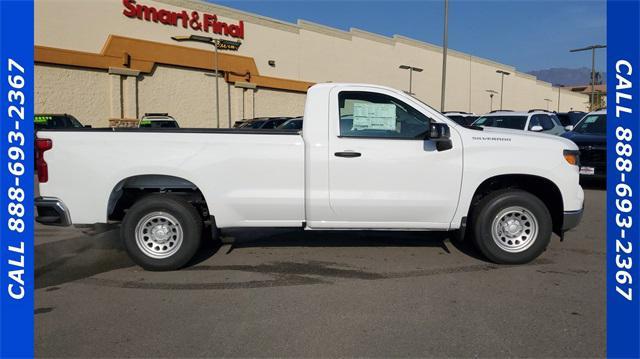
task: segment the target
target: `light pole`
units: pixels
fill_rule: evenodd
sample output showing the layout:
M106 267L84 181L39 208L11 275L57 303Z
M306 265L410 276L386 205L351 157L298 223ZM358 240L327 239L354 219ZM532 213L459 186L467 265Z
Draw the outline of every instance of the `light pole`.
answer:
M490 101L490 111L494 110L493 109L492 106L493 96L498 93L497 91L490 89L484 90L489 93Z
M551 103L552 101L553 100L546 98L543 100L547 102L547 108L545 109L549 110L550 101Z
M415 67L407 65L400 65L399 68L402 69L408 69L409 71L410 76L409 77L409 94L412 95L413 95L412 90L412 75L413 71L417 72L421 72L424 70L421 68Z
M445 100L446 78L447 51L448 45L448 0L444 0L444 20L443 43L443 58L442 73L441 96L441 112L444 112L445 108Z
M210 37L201 36L197 35L191 35L189 36L176 36L172 37L173 40L181 42L184 41L189 41L207 43L213 45L215 50L214 60L215 80L215 86L216 108L216 128L220 128L219 97L219 88L218 79L219 75L218 58L218 40Z
M497 73L501 74L501 78L500 103L500 110L504 109L503 108L503 100L504 86L503 88L504 82L504 76L507 75L507 76L511 74L510 73L506 71L500 70L496 70L496 74Z
M593 110L595 98L595 49L606 48L606 45L592 45L587 47L576 49L570 50L570 52L578 52L592 50L592 58L591 85L590 106L590 110Z
M557 107L557 111L560 112L560 101L561 89L565 86L563 85L558 85L558 96Z

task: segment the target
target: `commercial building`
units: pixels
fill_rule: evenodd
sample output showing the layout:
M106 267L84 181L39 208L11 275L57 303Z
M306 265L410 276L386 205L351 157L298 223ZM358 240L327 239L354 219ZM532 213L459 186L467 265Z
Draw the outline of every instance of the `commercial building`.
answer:
M418 98L439 109L442 57L442 48L398 35L387 37L356 29L344 31L300 20L293 24L196 0L104 0L100 1L40 0L35 3L35 113L70 113L86 124L101 127L109 125L109 120L136 119L148 112L169 112L185 127L227 127L240 119L267 116L294 116L303 114L305 94L308 87L319 82L361 82L379 84L408 91L409 71L398 67L406 65L422 68L423 72L412 72L412 91ZM448 56L445 110L453 110L485 113L500 106L500 93L491 98L488 90L501 92L501 77L495 70L510 72L504 79L503 108L517 110L536 108L556 110L563 110L585 110L588 106L588 96L557 87L520 72L513 67L450 50ZM220 47L217 58L219 76L213 72L216 56L212 45L198 42L177 42L171 37L191 35L208 36L228 41ZM218 81L220 119L216 119L215 81Z

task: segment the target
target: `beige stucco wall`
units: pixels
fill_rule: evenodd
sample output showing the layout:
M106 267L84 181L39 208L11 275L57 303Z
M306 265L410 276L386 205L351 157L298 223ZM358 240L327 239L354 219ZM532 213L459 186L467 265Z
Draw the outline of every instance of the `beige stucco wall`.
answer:
M166 112L175 117L183 127L216 127L215 78L212 72L208 72L164 66L159 65L152 74L138 77L139 116L141 116L148 112ZM225 127L228 122L227 87L224 79L219 79L220 117L221 127Z
M264 89L258 89L255 93L254 102L255 100L255 117L286 116L302 116L304 111L304 107L306 96L305 94L297 93L293 92Z
M217 14L219 20L231 23L243 20L245 24L245 37L237 54L253 57L261 75L313 82L361 82L385 85L408 91L409 73L397 67L403 64L424 68L423 72L413 74L413 92L421 99L436 108L440 108L442 48L400 36L386 37L355 29L343 31L303 21L293 24L267 18L195 0L139 0L140 4L177 11L185 9ZM42 112L70 112L92 125L95 119L121 115L125 117L139 116L147 112L168 112L189 126L211 126L215 121L214 79L200 71L160 66L151 74L136 77L109 75L105 72L38 66L36 83L37 109ZM128 18L122 14L123 8L121 0L37 0L35 7L35 43L39 45L98 53L110 34L174 44L170 37L178 35L203 34L197 31ZM486 90L500 91L500 77L495 71L501 69L512 73L504 80L503 108L517 110L540 108L557 109L558 89L519 72L513 67L450 50L447 65L447 84L445 110L458 110L484 113L490 111L490 98ZM223 127L240 119L258 116L297 115L302 113L304 94L262 89L255 90L237 88L220 80L220 122ZM561 90L560 110L585 110L588 96ZM493 96L493 110L500 107L500 93ZM180 45L211 49L206 44L183 43ZM268 66L269 60L275 60L276 67ZM122 100L116 99L118 91L122 93ZM87 92L78 88L91 87ZM95 105L88 109L86 103ZM53 90L58 87L66 91Z
M36 65L34 71L34 99L35 113L68 113L73 115L84 124L95 126L105 126L110 113L110 103L111 95L109 85L109 76L106 71L99 71L53 66Z
M216 127L215 78L212 72L184 69L160 65L150 75L126 76L100 71L45 65L36 65L35 70L35 113L71 113L84 124L100 127L108 126L110 118L139 118L149 112L166 112L174 116L183 127ZM219 84L220 112L220 127L230 127L236 121L248 118L270 116L297 116L303 113L306 94L293 92L267 89L242 89L226 83L223 78L218 78ZM231 118L229 114L229 103L231 107Z

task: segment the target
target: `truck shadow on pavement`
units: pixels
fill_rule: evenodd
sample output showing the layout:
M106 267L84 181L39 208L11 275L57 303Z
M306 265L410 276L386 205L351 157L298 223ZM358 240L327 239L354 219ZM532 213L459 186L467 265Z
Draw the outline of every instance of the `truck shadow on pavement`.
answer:
M204 240L202 246L194 258L183 270L189 271L236 270L247 272L269 273L281 278L274 283L213 283L206 285L201 289L228 289L249 285L262 286L316 284L324 281L301 276L312 274L337 278L368 279L380 279L390 277L386 274L372 273L348 269L335 269L336 263L328 265L322 261L262 263L257 265L219 265L204 263L219 252L224 255L237 250L252 248L298 247L431 247L440 249L447 254L451 253L450 246L472 257L483 260L483 266L489 265L469 242L449 241L449 232L349 231L305 231L301 229L236 229L224 231L224 240L233 242L221 252L221 244L210 240ZM82 236L40 244L35 247L36 266L35 271L35 289L56 290L56 286L79 280L88 279L102 273L135 266L126 253L119 238L119 227L114 225L85 229ZM176 284L148 283L152 286L160 286L156 289L168 289ZM124 277L121 283L110 283L117 286L132 287L124 284L128 280ZM100 285L98 278L87 282ZM100 284L109 286L108 282Z
M482 261L434 261L414 262L408 266L405 262L395 264L391 261L387 262L385 255L369 259L385 261L385 265L379 266L362 265L357 254L353 252L355 263L349 260L336 261L334 256L328 257L320 255L309 258L308 253L293 261L287 256L276 256L271 260L256 261L250 253L246 264L244 260L223 260L216 262L202 262L208 258L206 254L180 271L184 273L164 273L149 276L139 272L129 276L97 276L84 279L82 283L95 286L115 288L147 290L227 290L284 287L316 285L332 285L346 280L369 281L437 276L462 273L485 272L508 269L521 266L499 265ZM261 234L259 240L249 233L235 233L235 248L313 247L437 247L439 254L450 253L445 241L448 237L446 233L416 232L404 238L407 233L388 233L381 238L369 238L366 233L354 236L353 232L317 232L313 235L299 231L291 231L283 233ZM535 266L552 264L551 259L539 258L527 265ZM230 247L227 251L223 250L220 254L231 253L234 249Z
M462 241L451 239L451 232L441 231L386 231L320 230L306 231L302 229L266 228L244 229L237 228L233 229L224 229L221 240L231 246L224 252L228 254L238 249L255 248L300 247L430 247L439 248L448 254L451 253L449 246L453 247L469 256L482 260L486 260L468 240ZM210 248L210 244L205 244L196 257L188 266L195 265L213 256L219 250L217 246Z
M54 286L81 279L105 272L134 265L125 252L120 242L119 235L119 228L115 226L102 226L83 230L84 235L58 241L53 241L35 246L35 269L34 273L36 289Z

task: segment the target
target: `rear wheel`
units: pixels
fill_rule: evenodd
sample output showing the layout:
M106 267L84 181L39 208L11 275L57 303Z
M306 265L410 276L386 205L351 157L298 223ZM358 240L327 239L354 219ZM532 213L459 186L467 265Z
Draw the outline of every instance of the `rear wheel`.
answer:
M135 263L148 270L174 270L183 267L196 253L200 245L203 222L195 207L184 200L173 196L161 194L153 194L138 200L127 212L121 225L121 234L126 250Z
M477 248L491 261L504 264L520 264L529 262L536 258L545 250L549 243L552 231L552 221L549 211L544 203L537 197L527 192L520 190L505 190L490 194L481 200L475 208L473 214L473 226L474 242Z

